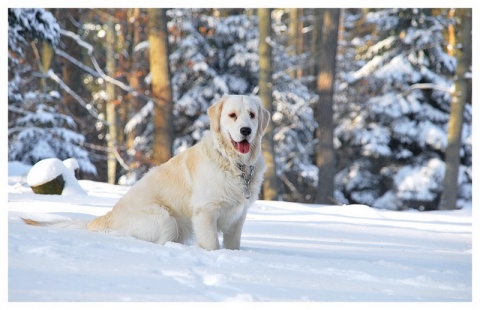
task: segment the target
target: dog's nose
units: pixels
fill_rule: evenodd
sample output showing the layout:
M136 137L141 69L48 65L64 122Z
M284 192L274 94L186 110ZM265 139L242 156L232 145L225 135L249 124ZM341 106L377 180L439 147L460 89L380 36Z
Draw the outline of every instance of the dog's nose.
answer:
M242 127L241 129L240 127L240 132L243 136L247 136L251 134L251 130L252 131L250 127Z

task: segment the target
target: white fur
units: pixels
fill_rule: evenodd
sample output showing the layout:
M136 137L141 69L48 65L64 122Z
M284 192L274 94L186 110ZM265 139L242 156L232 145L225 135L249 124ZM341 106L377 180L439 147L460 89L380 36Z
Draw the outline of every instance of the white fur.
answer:
M261 153L261 138L269 120L269 114L262 106L258 97L248 96L225 96L208 110L211 128L197 144L171 159L166 163L152 169L128 191L108 213L87 223L87 229L95 231L114 231L118 233L161 244L172 241L184 243L193 238L200 247L209 250L214 250L220 247L218 233L223 233L223 246L228 249L239 249L242 230L248 207L258 198L265 169L264 159ZM246 138L250 142L250 151L246 154L241 154L234 149L231 139L238 142L245 139L239 132L241 127L250 127L253 132ZM244 181L241 176L242 172L238 167L239 163L255 167L249 188L251 195L249 199L243 197ZM236 119L231 117L232 112L236 115Z

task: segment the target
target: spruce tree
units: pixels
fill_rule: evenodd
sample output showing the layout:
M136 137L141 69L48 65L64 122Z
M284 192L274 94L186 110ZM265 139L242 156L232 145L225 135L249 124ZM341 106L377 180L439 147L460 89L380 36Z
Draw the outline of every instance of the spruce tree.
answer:
M342 170L336 176L337 198L341 201L351 203L361 203L380 208L399 209L416 208L422 210L436 209L440 198L445 167L443 157L447 142L446 129L450 111L452 78L456 68L456 60L444 51L443 46L445 41L442 32L450 21L442 15L434 15L429 9L386 9L368 13L365 17L368 24L374 24L378 31L378 37L373 39L374 44L362 53L361 68L343 76L347 102L337 120L336 136L339 143L338 151L344 155Z
M34 61L22 63L20 59L25 57L28 44L34 40L39 40L55 46L60 42L60 28L56 20L51 13L43 9L12 9L8 10L8 38L9 55L8 108L9 112L8 151L9 160L23 162L32 165L45 158L56 157L62 160L72 157L77 159L81 170L87 173L96 174L96 169L91 162L87 153L82 146L85 139L83 135L76 132L76 124L72 118L62 113L61 97L57 90L42 88L39 81L42 76L41 70L30 65Z

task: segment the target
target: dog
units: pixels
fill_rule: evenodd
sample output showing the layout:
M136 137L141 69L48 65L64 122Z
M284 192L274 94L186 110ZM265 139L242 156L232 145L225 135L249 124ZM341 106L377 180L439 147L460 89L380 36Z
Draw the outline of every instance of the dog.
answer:
M27 224L39 226L74 227L92 231L117 233L160 244L168 242L176 242L184 244L194 240L199 247L208 250L216 250L220 248L219 233L223 233L223 247L227 249L239 250L242 231L248 209L258 198L266 168L261 149L261 140L270 118L269 112L263 107L259 98L255 96L226 95L206 110L210 120L210 128L198 143L172 158L168 162L153 168L147 173L104 215L78 225L78 221L40 222L28 219L23 219Z

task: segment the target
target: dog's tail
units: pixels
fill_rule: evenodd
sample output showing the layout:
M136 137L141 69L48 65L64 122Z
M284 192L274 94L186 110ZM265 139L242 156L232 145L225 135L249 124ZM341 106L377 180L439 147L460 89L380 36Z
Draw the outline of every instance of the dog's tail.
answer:
M67 228L78 229L87 230L87 227L88 221L84 220L65 220L43 221L38 221L30 219L25 218L21 218L26 224L34 226L56 227L59 228Z

